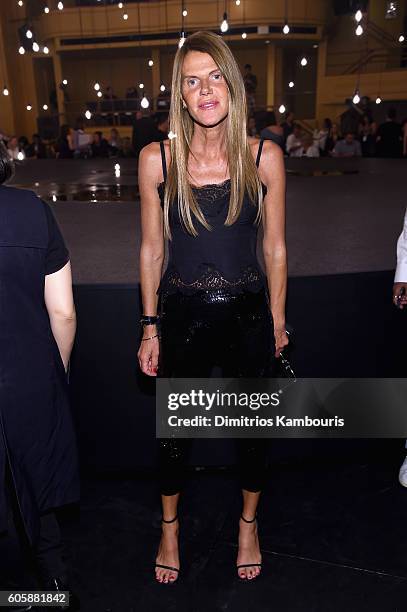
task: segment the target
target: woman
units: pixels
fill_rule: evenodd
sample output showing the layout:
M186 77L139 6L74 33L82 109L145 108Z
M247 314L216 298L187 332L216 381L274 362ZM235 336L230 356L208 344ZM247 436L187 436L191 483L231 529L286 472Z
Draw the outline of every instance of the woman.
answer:
M75 335L76 323L69 256L61 234L49 206L30 191L4 186L4 182L12 177L13 167L4 146L0 143L0 277L1 297L0 320L0 475L0 533L5 532L11 521L22 525L24 538L28 541L39 571L42 588L53 590L66 590L68 583L68 569L64 560L60 533L54 509L66 504L78 501L79 489L75 440L67 396L66 372ZM69 610L76 610L76 603L73 597L71 603Z
M285 328L286 262L284 231L285 170L281 149L273 143L247 138L245 90L238 66L225 42L214 33L198 32L189 37L176 55L173 71L170 125L176 137L159 144L154 142L142 150L139 162L139 181L141 198L142 236L140 267L144 330L138 356L141 369L148 376L175 377L208 377L214 363L220 363L225 377L256 377L270 375L273 360L287 343ZM155 576L159 582L170 583L176 579L179 569L177 505L185 474L185 464L189 443L185 439L158 440L163 514L162 535L156 562ZM238 576L243 579L254 579L260 573L261 557L257 533L256 510L265 477L266 449L264 440L238 440L239 461L243 495L243 508L239 528ZM263 250L267 271L267 278L262 274L256 259L257 222L261 216L264 230ZM169 264L160 284L164 252L164 234L170 238ZM161 344L157 332L157 292L161 297ZM267 295L267 281L270 289L271 301Z

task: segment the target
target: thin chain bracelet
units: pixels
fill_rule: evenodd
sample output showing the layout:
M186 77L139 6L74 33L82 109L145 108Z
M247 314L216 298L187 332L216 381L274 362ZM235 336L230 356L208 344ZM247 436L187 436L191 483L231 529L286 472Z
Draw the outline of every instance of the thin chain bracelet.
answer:
M142 338L141 341L144 341L152 339L156 337L159 337L159 334L157 334L151 337L146 338Z

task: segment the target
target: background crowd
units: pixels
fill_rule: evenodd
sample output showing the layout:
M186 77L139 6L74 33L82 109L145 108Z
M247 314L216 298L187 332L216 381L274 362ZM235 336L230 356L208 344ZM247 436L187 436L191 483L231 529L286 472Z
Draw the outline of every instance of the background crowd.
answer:
M246 91L248 114L248 135L273 140L282 148L284 155L292 157L375 157L398 158L407 156L407 117L399 121L396 107L388 107L385 121L379 124L375 118L374 107L369 97L362 97L357 105L349 98L346 109L334 122L330 117L325 118L322 125L315 128L304 121L296 122L293 111L287 111L279 122L274 111L258 109L256 105L256 92L258 80L250 64L245 64L243 77ZM135 106L126 115L131 118L132 136L121 136L117 127L110 127L117 112L116 106L109 111L107 104L116 105L120 103L111 86L106 86L100 104L105 104L103 117L93 116L93 124L107 125L108 135L96 127L93 134L84 126L90 123L78 116L74 126L66 124L61 125L58 138L44 142L38 133L33 135L31 142L24 136L6 135L0 131L0 138L5 144L14 161L29 158L57 158L61 159L80 158L137 157L141 149L148 143L167 139L168 129L169 91L161 92L156 101L156 114L141 109L137 87L127 87L126 100Z

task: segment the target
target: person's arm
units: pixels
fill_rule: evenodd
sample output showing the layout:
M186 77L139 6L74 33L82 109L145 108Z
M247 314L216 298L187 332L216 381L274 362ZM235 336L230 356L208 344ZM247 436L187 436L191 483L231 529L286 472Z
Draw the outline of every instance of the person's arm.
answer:
M157 187L161 179L161 160L160 147L158 143L152 143L140 150L138 176L141 204L141 236L140 259L140 280L143 309L143 315L157 316L157 309L158 297L156 293L160 283L165 251L163 228L163 212L161 208ZM142 372L150 376L157 376L159 349L158 337L142 340L138 354L139 362ZM143 338L150 338L157 335L157 325L148 325L143 327Z
M281 350L288 344L286 332L285 310L287 283L287 262L285 236L285 183L286 185L284 159L280 146L270 141L265 141L261 158L259 170L261 178L267 189L267 193L264 199L263 208L263 253L266 269L270 298L270 304L273 318L276 347L276 358L280 355Z
M393 289L393 302L401 308L407 305L407 211L406 209L403 230L398 239L397 246L397 266L395 274ZM398 300L397 296L401 295L401 290L404 290L404 295Z
M46 275L45 280L45 287L44 298L50 321L51 329L59 350L65 369L67 369L72 349L76 331L76 316L72 290L72 275L70 262L68 261L63 268L51 274Z

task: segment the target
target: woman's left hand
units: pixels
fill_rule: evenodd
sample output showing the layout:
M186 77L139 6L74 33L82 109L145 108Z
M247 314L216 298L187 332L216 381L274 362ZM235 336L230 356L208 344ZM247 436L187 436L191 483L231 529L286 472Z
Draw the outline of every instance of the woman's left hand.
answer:
M279 327L274 329L275 343L276 350L275 353L275 357L279 359L281 351L289 344L287 343L289 342L285 327L281 328Z

